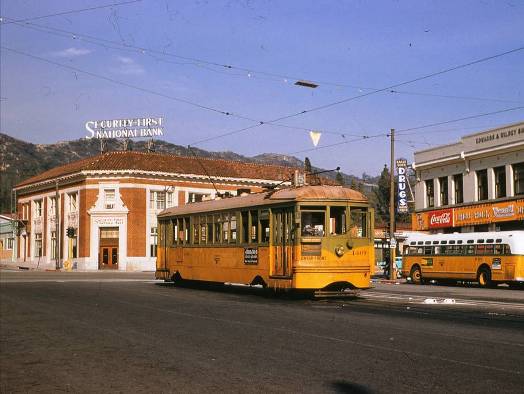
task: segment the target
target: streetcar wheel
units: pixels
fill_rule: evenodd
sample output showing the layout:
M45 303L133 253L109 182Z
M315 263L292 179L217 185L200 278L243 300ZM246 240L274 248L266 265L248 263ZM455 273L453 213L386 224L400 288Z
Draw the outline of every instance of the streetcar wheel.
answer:
M422 277L421 270L419 266L413 266L410 272L411 281L414 285L415 284L419 285L423 283Z
M478 273L477 276L477 280L479 284L480 287L490 287L492 284L491 277L491 273L489 269L485 268L481 268Z

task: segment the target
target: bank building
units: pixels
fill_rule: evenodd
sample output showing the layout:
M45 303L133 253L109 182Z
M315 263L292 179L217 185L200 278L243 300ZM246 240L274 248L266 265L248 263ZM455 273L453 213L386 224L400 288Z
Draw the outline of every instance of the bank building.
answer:
M412 229L441 233L485 231L524 230L524 121L465 136L455 143L415 152L413 167L416 175L415 198L415 212L412 216Z
M21 182L14 189L17 205L16 221L18 222L11 265L22 267L44 269L66 268L82 270L94 270L115 269L125 271L154 271L155 265L158 231L156 215L163 209L216 197L217 192L221 195L232 195L260 191L265 187L285 183L290 184L296 169L288 167L203 158L177 156L166 154L131 151L119 151L106 153L52 169Z

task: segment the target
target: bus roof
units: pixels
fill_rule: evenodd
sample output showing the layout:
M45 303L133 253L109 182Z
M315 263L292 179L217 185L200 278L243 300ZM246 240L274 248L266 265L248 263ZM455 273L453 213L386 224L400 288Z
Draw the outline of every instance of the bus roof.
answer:
M323 202L324 200L335 201L348 201L362 203L366 203L367 199L363 194L355 190L338 186L308 186L296 187L245 195L241 196L206 201L169 208L159 213L160 218L169 216L218 211L241 208L264 206L288 202L314 201Z
M430 241L432 245L434 241L439 241L462 240L464 244L478 244L481 239L483 244L489 239L493 239L495 242L500 239L499 243L509 244L513 253L524 254L524 231L516 231L483 232L460 233L446 234L410 234L403 245L411 245L411 242Z

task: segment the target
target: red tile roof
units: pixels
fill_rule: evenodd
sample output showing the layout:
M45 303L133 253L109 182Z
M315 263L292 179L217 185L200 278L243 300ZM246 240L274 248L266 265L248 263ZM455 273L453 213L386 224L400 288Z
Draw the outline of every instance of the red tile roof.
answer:
M266 180L291 180L296 168L272 165L268 165L219 159L187 157L160 153L151 153L131 151L110 152L57 167L25 180L15 187L20 187L68 175L79 173L83 171L120 171L124 170L152 172L160 172L174 174L189 174L207 176L206 172L213 177L221 177Z

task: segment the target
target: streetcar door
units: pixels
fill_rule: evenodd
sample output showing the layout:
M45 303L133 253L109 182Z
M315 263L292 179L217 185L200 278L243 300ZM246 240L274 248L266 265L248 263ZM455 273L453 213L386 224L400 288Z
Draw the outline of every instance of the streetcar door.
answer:
M292 275L292 267L294 247L294 212L292 208L282 209L273 210L271 261L270 274L272 276L289 277Z

